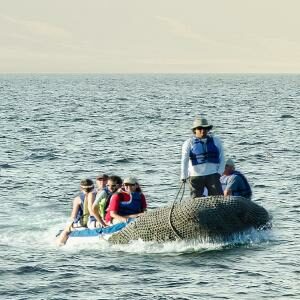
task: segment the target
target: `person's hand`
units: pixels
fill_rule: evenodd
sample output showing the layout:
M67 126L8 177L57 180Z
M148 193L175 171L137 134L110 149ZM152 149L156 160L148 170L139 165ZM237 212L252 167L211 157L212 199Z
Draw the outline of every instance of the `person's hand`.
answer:
M103 221L101 222L97 221L96 226L98 228L103 228L109 226Z
M135 218L136 217L137 218L144 214L144 212L143 212L136 214Z

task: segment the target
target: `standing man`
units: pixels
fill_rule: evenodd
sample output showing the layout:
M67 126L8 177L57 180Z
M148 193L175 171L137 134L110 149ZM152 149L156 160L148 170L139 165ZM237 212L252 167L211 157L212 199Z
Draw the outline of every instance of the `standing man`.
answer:
M181 171L181 179L184 183L189 177L189 183L191 191L191 198L203 197L204 187L206 187L209 195L223 195L222 187L220 181L220 177L224 170L225 163L222 143L218 137L212 136L209 132L213 126L209 124L206 118L196 117L192 125L193 136L184 142L182 148Z
M225 169L223 175L220 180L224 191L224 196L232 195L233 196L241 196L245 198L251 199L252 195L252 191L250 186L245 176L240 172L235 170L235 166L233 161L232 159L228 159L225 165Z

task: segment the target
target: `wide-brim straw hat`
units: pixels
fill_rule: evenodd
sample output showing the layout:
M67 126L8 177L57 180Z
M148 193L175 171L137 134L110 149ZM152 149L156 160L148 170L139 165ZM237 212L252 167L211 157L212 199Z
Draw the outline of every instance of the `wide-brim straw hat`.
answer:
M194 119L192 130L193 130L198 127L206 128L209 129L209 130L213 128L213 125L211 124L209 124L208 120L204 118L198 117Z

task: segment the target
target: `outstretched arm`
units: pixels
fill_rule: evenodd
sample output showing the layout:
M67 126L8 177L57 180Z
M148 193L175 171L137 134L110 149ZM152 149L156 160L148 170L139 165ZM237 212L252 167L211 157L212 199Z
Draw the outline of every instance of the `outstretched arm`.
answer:
M72 207L71 217L64 229L59 236L57 240L57 244L60 246L64 245L66 242L72 229L73 224L77 215L78 210L80 205L80 199L81 198L77 197L73 200L73 209Z

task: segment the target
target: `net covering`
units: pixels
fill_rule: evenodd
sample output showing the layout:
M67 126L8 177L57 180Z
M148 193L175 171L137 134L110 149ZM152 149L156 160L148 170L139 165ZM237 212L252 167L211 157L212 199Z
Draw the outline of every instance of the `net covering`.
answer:
M124 244L134 240L165 242L181 239L185 240L203 238L210 239L224 237L229 235L252 227L257 228L267 225L270 221L270 217L268 213L264 208L253 202L242 197L234 197L214 196L212 197L204 197L191 199L176 203L173 203L166 207L158 208L147 212L132 223L117 233L113 234L109 239L110 242L116 244Z

